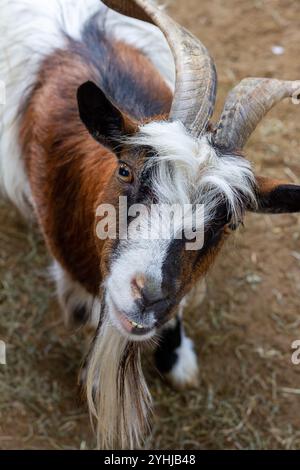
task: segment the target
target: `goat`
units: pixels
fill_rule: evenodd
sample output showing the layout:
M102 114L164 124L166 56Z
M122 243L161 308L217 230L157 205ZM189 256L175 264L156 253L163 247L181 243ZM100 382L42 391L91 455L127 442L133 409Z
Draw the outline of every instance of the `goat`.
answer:
M26 216L36 219L54 262L53 271L59 300L68 326L86 325L92 337L81 378L84 384L91 417L96 419L99 448L139 448L148 430L151 411L151 397L141 368L141 352L148 345L157 344L155 354L157 368L178 388L197 384L198 368L192 341L186 337L182 323L182 312L189 295L203 279L228 236L238 227L247 211L274 213L300 212L300 186L255 175L252 167L243 154L243 149L249 137L265 114L282 99L300 94L300 82L247 77L229 93L219 121L215 126L211 121L216 99L217 75L213 60L203 44L173 20L155 2L142 0L60 0L44 3L37 0L2 0L0 78L6 83L7 103L1 106L0 181L2 190ZM139 203L148 209L154 205L205 205L204 241L201 250L185 250L185 238L157 239L101 239L97 234L98 224L104 220L97 210L104 204L119 209L120 197L126 198L130 206ZM141 222L142 232L149 225Z

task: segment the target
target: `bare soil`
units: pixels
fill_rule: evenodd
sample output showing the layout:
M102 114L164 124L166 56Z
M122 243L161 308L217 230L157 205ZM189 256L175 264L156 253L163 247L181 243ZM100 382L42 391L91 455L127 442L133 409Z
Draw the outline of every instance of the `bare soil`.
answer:
M229 241L208 277L208 294L200 310L187 312L185 319L187 329L195 341L201 364L201 384L197 390L177 393L162 382L150 363L146 370L155 400L155 415L153 432L147 443L147 447L165 449L300 449L300 367L291 363L291 343L300 337L300 219L297 215L266 216L249 214L246 218L245 226ZM55 449L92 448L94 443L85 406L80 401L77 389L77 373L81 360L84 343L80 334L69 334L64 328L54 294L54 288L47 274L48 259L43 242L35 227L27 227L9 204L0 201L0 339L7 341L7 366L0 366L0 449ZM178 0L171 3L170 10L174 17L200 37L215 58L219 76L218 113L229 89L245 76L255 76L300 79L299 43L300 39L300 2L292 0ZM270 113L256 131L246 150L258 173L283 178L296 182L300 174L299 148L300 108L287 100ZM275 45L284 48L283 55L276 55L271 51Z

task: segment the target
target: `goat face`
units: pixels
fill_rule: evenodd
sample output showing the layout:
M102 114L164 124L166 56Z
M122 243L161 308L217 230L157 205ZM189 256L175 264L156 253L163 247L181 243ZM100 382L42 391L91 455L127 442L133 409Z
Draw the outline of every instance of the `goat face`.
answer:
M129 203L127 208L122 207L128 226L128 239L122 239L118 238L113 241L108 241L102 246L100 242L98 247L106 253L102 262L102 272L105 276L105 299L111 319L118 328L123 332L130 335L132 339L146 339L153 335L158 327L168 320L189 288L207 269L224 237L224 228L227 222L225 208L221 209L217 222L206 231L204 246L198 251L186 249L187 241L184 235L178 239L170 237L160 238L160 234L156 233L168 205L160 205L147 182L151 177L146 164L147 160L151 155L147 156L147 152L141 150L138 155L146 154L143 166L130 158L132 153L126 153L117 168L111 186L115 183L118 188L115 194L122 195L122 201ZM140 215L136 218L130 214L133 207L140 207ZM139 223L139 236L130 232L134 223ZM131 183L124 181L124 167L130 174L132 179ZM119 212L122 205L116 200L112 202Z
M90 132L101 144L114 148L117 158L113 173L103 193L99 196L96 223L96 241L101 262L105 303L111 320L120 331L134 340L145 340L154 335L159 327L169 320L184 296L201 276L205 274L216 255L231 227L235 227L241 220L247 203L254 199L252 171L247 161L238 156L221 154L211 143L209 133L199 140L191 137L180 122L170 122L160 119L141 126L136 125L117 110L96 85L87 82L79 89L78 96L80 116ZM109 224L110 216L116 229L115 235L105 241L99 234L99 227ZM197 214L203 216L194 228L196 213L202 206L204 211ZM124 217L127 231L124 238L121 228ZM107 219L107 212L111 206L112 212ZM168 224L172 220L172 231Z

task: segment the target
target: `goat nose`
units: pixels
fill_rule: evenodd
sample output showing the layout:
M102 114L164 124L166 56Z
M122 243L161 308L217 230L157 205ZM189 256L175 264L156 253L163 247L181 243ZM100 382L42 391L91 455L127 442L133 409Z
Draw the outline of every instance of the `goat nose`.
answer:
M142 315L146 315L150 313L158 320L163 317L166 311L170 308L171 302L170 296L162 291L160 282L153 278L140 274L138 274L132 279L131 284L131 288L135 303L139 310Z
M138 274L131 280L131 288L134 299L137 300L142 301L146 307L151 305L157 302L162 299L162 293L160 287L154 279L146 278L146 276L142 274Z

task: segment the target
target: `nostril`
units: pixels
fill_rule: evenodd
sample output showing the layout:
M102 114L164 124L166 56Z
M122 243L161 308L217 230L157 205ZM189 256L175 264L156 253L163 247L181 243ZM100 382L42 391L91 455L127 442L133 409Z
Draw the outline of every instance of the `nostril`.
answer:
M145 284L145 276L141 274L137 274L132 280L131 283L131 288L133 295L135 299L141 299L143 296L143 291Z
M144 314L147 314L151 312L158 318L161 315L165 313L168 308L169 308L171 303L170 298L166 297L164 298L160 298L153 302L145 304Z
M131 283L131 289L134 300L139 304L139 306L142 310L159 307L159 304L165 302L167 299L161 289L159 282L152 278L147 277L143 274L137 274L132 278Z
M143 289L141 293L142 295L142 299L144 306L146 309L155 308L157 307L168 300L168 298L164 296L163 295L161 291L157 291L156 293L152 292L151 292L146 288L144 289Z

